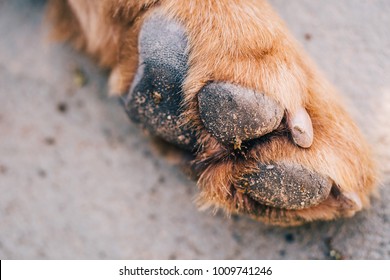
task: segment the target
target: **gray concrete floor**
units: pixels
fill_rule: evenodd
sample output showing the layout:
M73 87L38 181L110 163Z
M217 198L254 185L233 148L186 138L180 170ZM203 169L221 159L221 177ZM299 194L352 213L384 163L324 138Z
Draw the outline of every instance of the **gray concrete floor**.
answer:
M295 34L331 80L338 86L355 109L355 117L372 144L383 174L378 198L373 200L372 208L349 219L326 223L319 222L296 228L284 229L266 226L243 217L228 218L221 214L213 215L208 212L199 212L192 201L197 193L196 185L185 177L179 169L154 153L149 141L127 118L117 102L106 97L106 75L90 61L67 46L48 43L47 28L42 22L44 7L43 1L22 0L0 1L0 259L112 259L326 259L338 254L348 259L388 259L390 255L390 142L390 35L390 5L388 0L300 1L276 0L271 1ZM88 81L85 86L78 85L75 69L82 69Z

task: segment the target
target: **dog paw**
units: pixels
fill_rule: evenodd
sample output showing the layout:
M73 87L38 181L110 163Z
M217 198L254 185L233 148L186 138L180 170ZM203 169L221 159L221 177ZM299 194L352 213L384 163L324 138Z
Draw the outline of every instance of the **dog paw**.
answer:
M241 10L236 7L227 8L216 4L211 5L207 14L201 8L193 10L184 4L161 7L146 17L142 23L138 37L138 66L127 95L122 100L130 118L151 133L195 154L194 169L199 173L200 204L206 207L211 206L222 208L229 212L243 213L265 222L283 225L293 225L318 219L325 220L349 216L369 204L369 196L375 182L375 171L367 145L356 126L343 107L335 91L317 71L269 7L251 3L251 9Z

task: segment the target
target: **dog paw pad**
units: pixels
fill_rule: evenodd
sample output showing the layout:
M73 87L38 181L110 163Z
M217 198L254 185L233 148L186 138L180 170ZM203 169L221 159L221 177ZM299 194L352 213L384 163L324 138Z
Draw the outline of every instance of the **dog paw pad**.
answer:
M245 176L245 178L240 184L247 194L255 200L263 204L277 208L293 210L311 207L317 205L325 200L329 195L333 184L332 180L317 173L309 170L298 164L282 162L281 163L265 164L259 163L257 172Z
M195 132L185 127L181 115L183 113L182 102L183 98L182 91L182 84L188 69L187 38L183 27L174 21L168 20L163 17L157 15L146 20L140 32L139 43L139 64L138 69L128 95L124 101L126 112L132 120L151 133L164 139L167 141L187 150L193 150L196 142Z
M255 139L273 131L280 125L284 115L284 111L278 103L264 94L232 84L220 82L215 82L204 86L198 94L199 108L201 119L207 130L217 139L224 144L233 144L239 141L245 141Z

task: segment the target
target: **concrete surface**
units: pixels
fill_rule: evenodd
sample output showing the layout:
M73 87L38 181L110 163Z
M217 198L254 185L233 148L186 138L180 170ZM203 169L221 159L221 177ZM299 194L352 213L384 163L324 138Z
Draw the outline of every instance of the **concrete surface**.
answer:
M323 259L334 258L363 259L388 259L390 255L390 139L390 18L390 4L388 0L301 1L275 0L271 1L288 23L294 33L328 76L344 93L356 110L355 117L372 144L383 172L379 198L373 200L372 208L350 219L327 223L315 223L296 228L283 229L266 226L242 217L227 218L223 215L198 211L192 201L197 192L195 184L185 178L181 171L153 152L148 138L129 122L117 102L106 97L106 75L89 60L66 46L47 43L47 29L42 23L44 2L28 0L0 1L0 259L7 259L217 259ZM80 87L75 69L81 69L88 80L86 86Z

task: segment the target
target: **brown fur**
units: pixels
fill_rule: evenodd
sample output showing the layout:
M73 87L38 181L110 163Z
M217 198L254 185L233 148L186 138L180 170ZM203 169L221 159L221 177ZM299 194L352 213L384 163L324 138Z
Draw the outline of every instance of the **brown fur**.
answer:
M167 0L104 0L100 1L84 0L51 0L49 4L49 16L54 25L55 38L72 42L75 47L86 52L97 60L100 65L111 69L110 86L112 94L121 94L127 92L136 70L138 60L137 39L142 22L154 9L158 9L167 16L180 22L186 27L189 43L190 54L189 61L190 69L184 84L186 116L188 123L195 127L199 133L200 151L194 164L202 169L199 180L200 194L199 201L201 205L222 208L230 212L245 213L265 222L283 225L292 225L317 219L326 220L352 215L359 209L351 208L332 197L315 207L302 210L279 210L257 204L236 186L240 176L249 170L256 169L256 162L270 162L280 160L295 162L330 177L343 191L356 193L362 201L364 207L369 207L369 195L373 190L376 182L375 169L368 146L354 123L345 110L338 94L317 69L266 1L258 0L183 1ZM312 119L315 136L311 149L300 149L285 137L276 137L257 145L248 152L245 160L231 158L229 152L205 131L199 117L197 99L197 92L209 81L223 81L244 86L270 95L291 113L301 106L305 107Z

